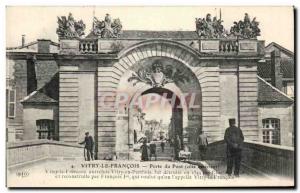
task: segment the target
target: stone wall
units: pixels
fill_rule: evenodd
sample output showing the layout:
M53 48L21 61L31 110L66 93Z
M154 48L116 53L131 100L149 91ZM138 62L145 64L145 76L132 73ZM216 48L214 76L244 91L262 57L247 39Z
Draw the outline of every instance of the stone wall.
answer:
M97 106L98 140L98 159L102 159L106 156L111 154L116 151L116 141L117 134L116 126L117 128L116 122L116 118L117 110L113 107L117 90L117 84L120 77L120 72L116 68L112 67L97 67ZM102 102L105 104L105 108L103 108Z
M220 125L220 132L219 140L222 140L224 136L225 130L229 125L229 119L232 118L236 118L237 121L238 119L238 100L237 79L237 69L231 67L223 69L220 73L220 95L221 101L220 108L221 106Z
M23 122L24 127L23 140L31 140L38 139L38 135L37 131L36 120L43 119L55 120L55 126L57 127L58 123L57 117L57 106L53 105L40 105L24 104L23 109L23 116L24 124ZM58 128L57 128L55 128L56 132Z
M79 159L84 160L83 153L84 149L83 146L70 144L61 142L45 140L28 140L20 142L12 143L7 143L7 167L9 168L17 166L22 166L27 164L36 162L41 160L45 160L51 158L56 158L56 159L60 158Z
M42 88L45 84L51 80L54 75L58 72L58 68L57 64L55 60L42 60L44 61L38 60L35 64L36 73L37 85L37 89L38 89Z
M95 136L95 83L95 72L86 72L82 73L82 72L76 76L78 76L79 89L79 93L78 97L79 101L79 120L78 124L79 130L79 139L83 140L85 136L85 132L89 132L90 136Z
M202 97L202 125L203 131L207 134L209 141L214 141L219 139L221 134L220 127L220 109L221 111L220 104L220 77L219 66L216 62L213 67L194 67L194 72L198 79L200 84Z
M16 135L16 140L23 140L23 134L24 130L23 123L23 105L19 102L30 93L27 93L28 84L27 79L27 67L28 67L27 63L28 59L26 58L29 57L25 54L22 58L9 58L7 61L7 68L9 68L9 72L8 81L7 87L16 89L16 113L14 118L7 118L7 128L10 130L14 130ZM36 78L38 89L44 86L48 82L49 82L54 75L58 70L57 64L55 60L51 59L52 60L36 60L33 67L35 68Z
M245 141L243 145L242 160L242 167L246 167L248 169L265 175L284 176L294 178L294 148L290 147L269 144L250 141ZM207 152L207 159L214 160L219 160L226 161L226 143L222 140L209 144Z
M243 131L246 140L258 141L259 132L258 129L258 107L257 98L258 94L257 71L257 67L255 63L249 63L248 66L243 63L240 63L239 72L239 102L240 108L239 106L240 116L240 126Z
M22 140L23 138L23 134L24 130L23 125L23 107L21 103L20 102L23 98L27 96L27 61L25 60L8 60L6 64L12 67L8 67L12 70L12 75L8 81L9 81L9 83L8 87L11 87L12 89L16 89L16 108L15 117L13 118L7 118L7 128L15 130L16 138L16 140Z
M79 142L79 129L78 125L79 119L79 99L78 95L79 91L78 74L73 71L77 71L77 67L62 67L59 76L59 136L59 140L66 142L75 143Z
M289 146L294 146L294 139L293 139L295 134L294 131L294 116L293 105L289 104L271 104L267 105L267 104L263 105L261 104L258 109L258 121L259 119L258 125L260 129L260 136L259 141L263 142L262 141L262 132L263 128L262 121L264 119L271 118L275 118L280 120L280 145Z
M59 126L60 140L66 142L75 143L82 142L85 136L85 132L89 132L89 134L93 137L95 141L98 141L97 126L97 118L96 114L97 110L97 83L98 85L96 74L96 62L91 60L85 61L77 60L70 63L68 62L61 63L59 60L59 65L60 70L59 75Z

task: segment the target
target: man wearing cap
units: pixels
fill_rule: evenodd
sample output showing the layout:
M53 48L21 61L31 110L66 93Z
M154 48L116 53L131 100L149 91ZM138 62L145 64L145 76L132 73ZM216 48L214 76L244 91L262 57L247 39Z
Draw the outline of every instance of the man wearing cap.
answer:
M86 132L85 134L85 138L83 142L79 143L80 144L85 144L85 148L87 152L87 156L83 156L85 157L85 160L90 161L92 159L93 161L93 148L94 144L92 136L89 135L89 132Z
M224 139L227 145L227 169L226 173L229 175L233 174L232 173L233 163L234 165L234 174L237 178L239 176L239 172L241 160L242 152L242 146L244 139L244 137L241 129L240 128L235 126L235 119L229 119L229 124L231 126L227 128L225 132Z

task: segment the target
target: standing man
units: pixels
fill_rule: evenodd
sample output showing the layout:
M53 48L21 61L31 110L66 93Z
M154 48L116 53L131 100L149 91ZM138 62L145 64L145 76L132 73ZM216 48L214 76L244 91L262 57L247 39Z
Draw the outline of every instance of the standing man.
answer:
M89 132L86 132L85 134L85 138L83 142L79 143L80 144L85 144L85 147L84 147L87 153L87 154L88 155L84 156L86 161L90 161L92 159L93 161L93 148L94 144L92 136L89 135Z
M225 132L224 139L227 145L227 169L226 173L229 175L232 175L232 171L233 165L234 163L234 175L237 177L239 177L239 172L241 160L242 152L242 146L244 139L244 137L241 129L235 126L235 119L229 119L229 123L230 127L227 128Z
M160 137L161 142L160 146L161 145L162 152L164 152L165 142L165 140L163 136Z
M179 135L176 135L174 143L174 148L175 156L175 160L179 160L179 153L181 149L181 141Z
M201 129L200 134L197 139L198 149L199 147L200 160L204 160L206 156L206 152L208 144L208 142L206 134L205 134Z

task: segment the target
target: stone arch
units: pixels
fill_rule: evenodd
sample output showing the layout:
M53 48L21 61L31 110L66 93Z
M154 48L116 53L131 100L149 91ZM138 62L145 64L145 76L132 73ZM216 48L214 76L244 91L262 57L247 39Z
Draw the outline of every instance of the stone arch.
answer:
M118 91L118 85L123 74L135 64L145 59L153 57L163 57L172 59L177 61L185 66L185 70L192 72L198 80L199 86L202 94L202 86L208 91L202 99L206 100L210 103L215 103L215 101L210 102L211 98L218 97L219 91L211 87L218 87L217 83L219 80L217 71L210 72L205 65L203 67L200 58L200 54L186 45L176 42L168 40L148 40L133 45L119 53L119 60L109 67L98 67L98 92L105 92L115 96ZM116 116L118 112L115 110L107 111L98 108L98 139L99 143L107 141L107 135L103 135L106 131L101 130L106 130L114 132L111 137L111 144L108 142L110 151L114 148L116 137ZM215 112L211 112L209 105L202 108L202 120L205 126L209 126L214 118L214 127L219 127L216 118L220 112L218 104L212 104L213 108L216 109ZM114 99L112 98L105 102L107 102L113 105ZM98 100L101 100L101 96L98 96ZM101 144L99 149L101 152Z
M123 49L118 55L119 58L122 58L131 54L134 56L134 53L137 53L138 57L136 58L141 58L159 56L166 56L174 59L178 59L181 62L188 66L193 66L194 62L198 64L198 58L200 55L198 52L191 48L181 43L169 40L164 40L158 39L156 40L148 40L137 43L133 45L132 45L128 48ZM152 52L147 52L149 47L152 51L153 49L156 51ZM143 53L140 56L139 53Z

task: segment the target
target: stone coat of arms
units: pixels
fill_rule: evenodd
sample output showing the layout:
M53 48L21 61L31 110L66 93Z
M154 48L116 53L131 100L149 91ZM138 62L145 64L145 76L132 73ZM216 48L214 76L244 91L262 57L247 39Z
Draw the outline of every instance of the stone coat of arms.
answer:
M186 82L190 81L188 76L183 75L185 74L179 71L179 70L175 68L170 65L163 67L162 63L156 62L152 64L151 69L139 69L136 73L135 71L129 79L128 77L128 82L133 82L134 87L137 83L144 83L149 85L153 87L163 87L167 84L170 83L174 83L179 81Z

